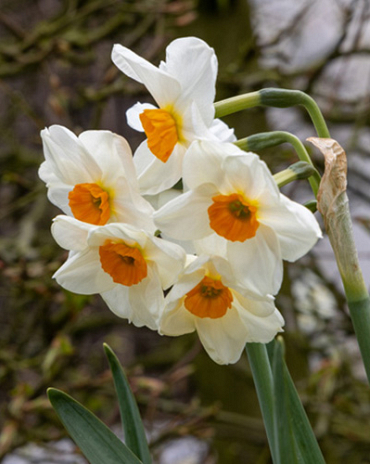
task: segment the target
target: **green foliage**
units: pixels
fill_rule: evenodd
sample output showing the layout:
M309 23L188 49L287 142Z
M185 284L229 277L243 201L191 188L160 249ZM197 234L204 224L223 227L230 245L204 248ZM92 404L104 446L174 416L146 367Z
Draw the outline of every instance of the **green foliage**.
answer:
M61 391L54 389L49 389L48 392L49 399L62 422L73 439L91 464L140 464L141 462L98 418L71 397Z
M48 389L48 397L57 414L70 435L91 464L138 464L151 464L151 458L145 432L137 405L129 385L127 378L117 357L113 351L108 345L104 344L104 349L107 356L113 377L119 404L124 432L127 446L118 439L98 418L82 405L66 394L53 388Z
M104 349L109 362L113 377L120 409L122 423L124 431L126 444L132 451L135 455L139 457L144 464L150 464L152 462L148 446L143 425L141 420L139 411L134 397L131 391L127 378L117 357L110 347L106 344L104 344Z

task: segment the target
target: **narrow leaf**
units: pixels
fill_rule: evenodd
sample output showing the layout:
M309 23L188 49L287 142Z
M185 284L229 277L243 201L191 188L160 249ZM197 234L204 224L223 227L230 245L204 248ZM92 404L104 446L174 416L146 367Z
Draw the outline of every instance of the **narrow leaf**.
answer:
M273 359L273 369L275 400L275 434L278 459L279 464L283 464L288 461L291 464L299 464L300 462L298 451L295 444L294 434L292 428L291 416L293 412L290 408L288 393L288 386L284 374L284 346L281 337L275 341Z
M90 464L142 464L140 460L131 452L129 448L112 433L109 428L102 423L96 416L68 395L56 389L51 388L47 391L49 399L58 416L72 438L79 447L86 458L89 460Z
M104 343L104 348L112 373L117 394L126 444L137 457L145 464L150 464L152 462L149 449L137 404L130 388L127 378L117 357L110 347Z
M326 464L309 421L286 365L284 365L284 375L289 401L290 409L290 413L294 435L300 454L305 464Z

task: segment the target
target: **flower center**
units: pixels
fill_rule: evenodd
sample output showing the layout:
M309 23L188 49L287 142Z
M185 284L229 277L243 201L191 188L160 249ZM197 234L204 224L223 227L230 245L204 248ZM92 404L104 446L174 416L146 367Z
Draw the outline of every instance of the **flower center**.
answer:
M161 109L146 109L139 116L148 140L147 139L148 146L152 153L160 160L165 163L166 163L179 139L177 124L175 118L168 111Z
M95 183L85 183L81 184L77 184L71 192L70 190L68 197L69 201L69 205L75 218L84 222L96 225L104 225L108 222L111 213L110 209L108 193Z
M254 237L259 226L259 223L256 217L256 213L258 209L256 205L252 205L245 200L242 195L234 193L229 195L217 195L212 198L213 204L208 208L208 212L210 223L210 227L219 235L231 241L238 241L242 242L250 238Z
M124 242L116 243L109 241L107 241L104 245L99 247L99 253L101 265L104 271L110 275L115 283L121 284L126 286L130 286L140 283L147 275L147 264L141 252L138 248L128 246Z
M184 304L186 309L193 314L201 318L208 317L214 319L224 316L231 305L233 298L232 294L228 287L224 286L221 281L205 276L202 281L189 292L185 296Z

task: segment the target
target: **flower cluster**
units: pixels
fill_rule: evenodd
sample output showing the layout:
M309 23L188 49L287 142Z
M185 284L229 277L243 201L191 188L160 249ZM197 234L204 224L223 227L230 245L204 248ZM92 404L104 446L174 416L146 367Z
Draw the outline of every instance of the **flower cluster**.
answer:
M197 331L203 345L214 361L221 364L237 362L246 342L268 343L283 328L284 320L275 306L273 297L279 290L282 280L282 260L294 261L307 253L321 235L317 222L309 210L281 194L267 166L256 154L243 152L231 142L236 141L232 130L214 116L214 105L217 60L212 48L197 38L184 38L173 41L166 50L166 60L156 67L121 45L114 45L112 59L121 71L147 87L157 105L137 103L127 113L128 125L145 133L146 137L133 156L126 140L108 131L85 131L77 137L65 127L53 126L41 132L45 158L38 173L48 188L48 198L66 214L54 218L52 233L59 245L69 251L68 259L54 275L59 284L71 291L84 294L99 293L113 312L139 326L146 326L162 334L174 336ZM170 189L181 179L184 191Z

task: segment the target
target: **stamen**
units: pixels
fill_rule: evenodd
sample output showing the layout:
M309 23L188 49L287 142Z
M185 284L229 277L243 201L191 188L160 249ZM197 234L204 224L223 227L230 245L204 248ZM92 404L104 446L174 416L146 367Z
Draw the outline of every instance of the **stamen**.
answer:
M257 230L259 225L256 215L258 208L255 204L251 204L244 199L242 195L236 193L228 195L218 195L212 198L213 203L208 209L208 213L210 221L210 227L219 235L231 241L238 241L242 242L255 236Z
M233 297L231 292L228 287L224 286L220 280L215 279L205 276L199 284L186 294L184 304L186 309L193 314L201 318L209 317L208 318L216 319L224 316L229 308L231 308Z
M110 275L115 283L121 284L126 286L130 286L140 283L147 275L147 264L141 252L138 248L128 246L124 242L116 243L109 241L107 241L104 245L99 247L99 253L101 265L104 271Z
M154 155L163 162L166 163L179 139L177 124L175 119L168 111L160 109L146 109L139 116L148 140L147 141L149 148Z
M96 225L105 225L108 221L111 214L109 202L109 197L108 193L95 183L84 183L82 184L77 184L71 192L70 190L68 197L69 201L69 205L75 218L84 222Z

